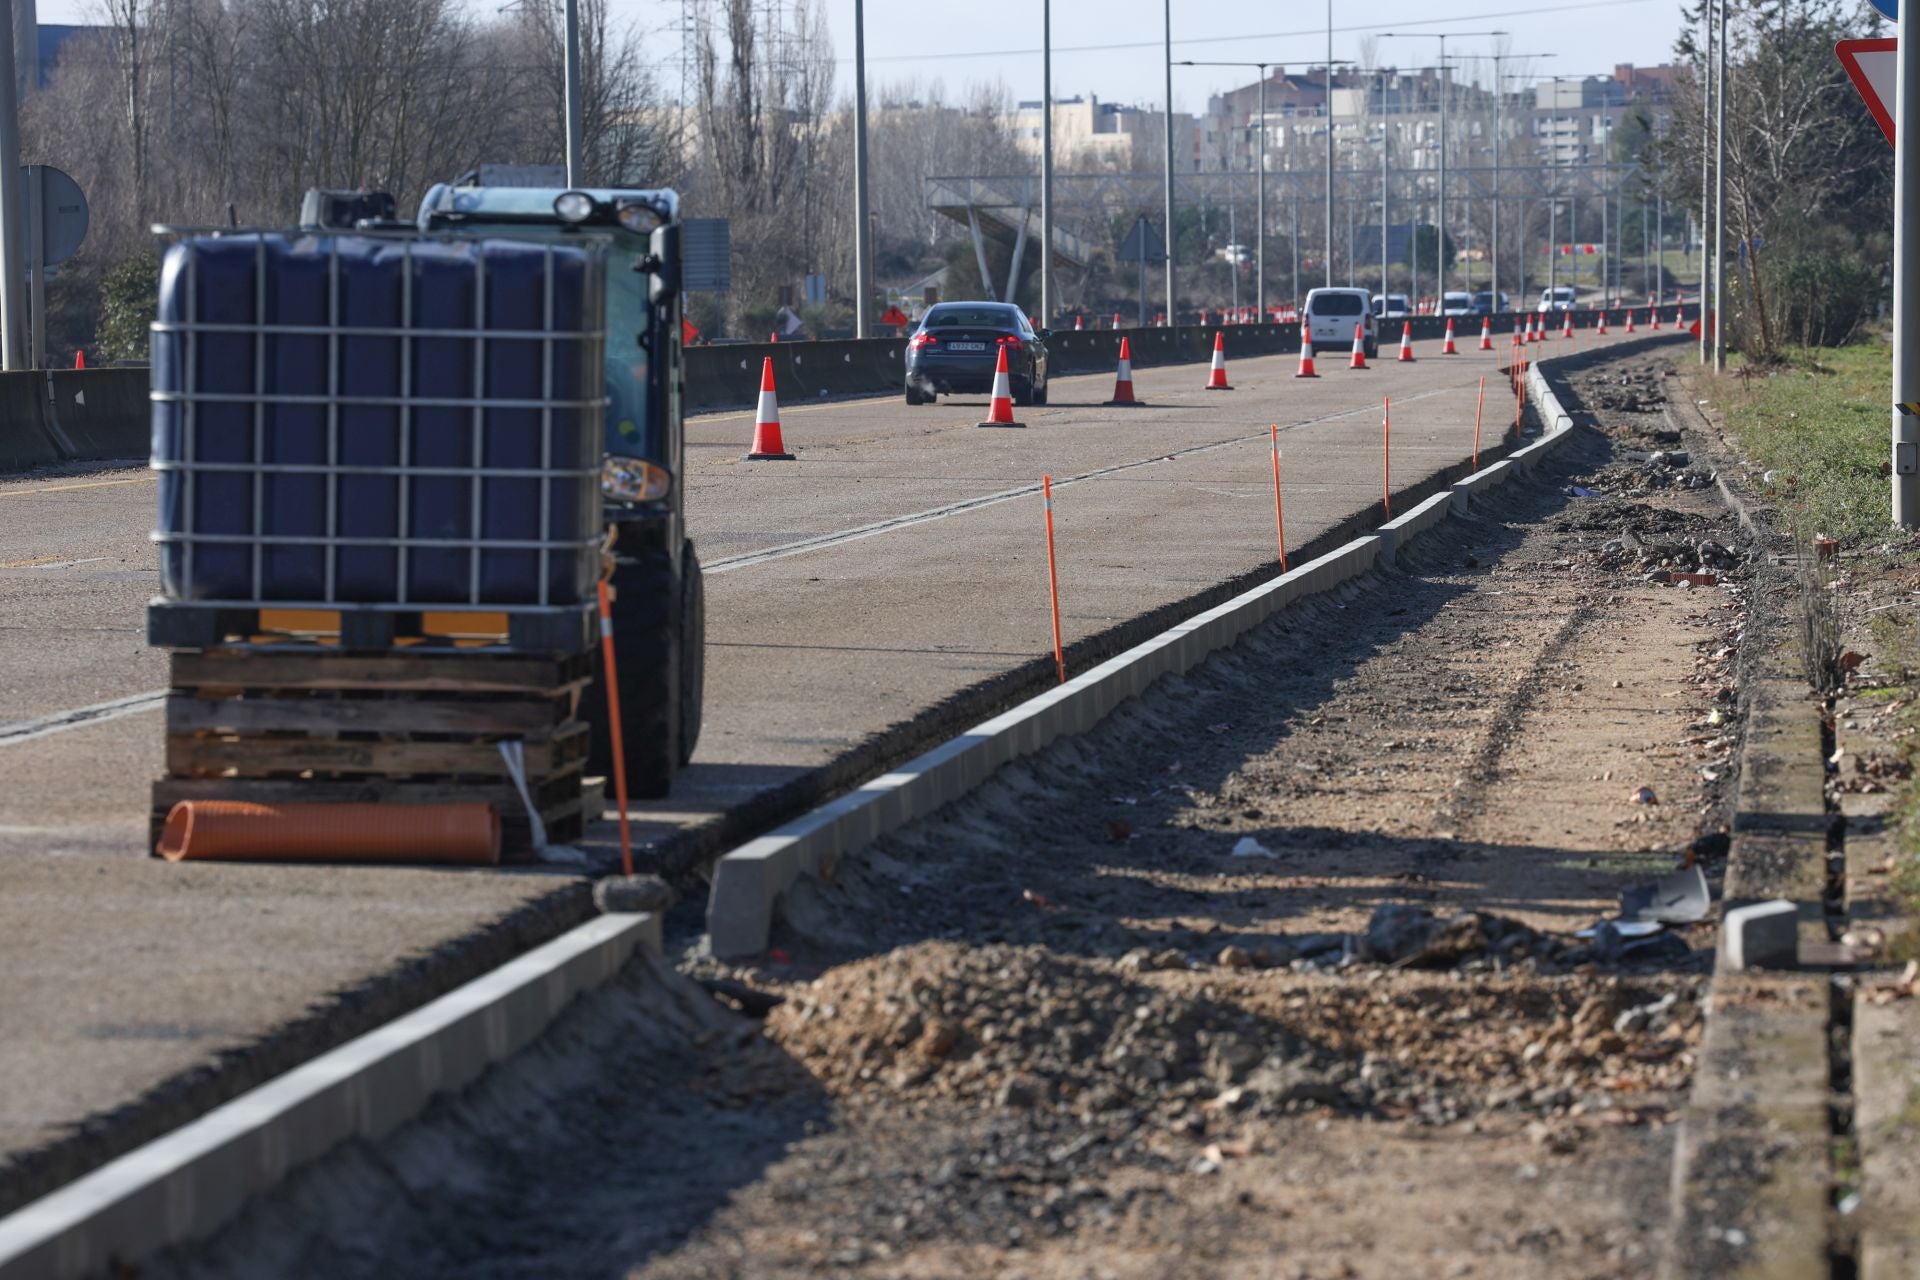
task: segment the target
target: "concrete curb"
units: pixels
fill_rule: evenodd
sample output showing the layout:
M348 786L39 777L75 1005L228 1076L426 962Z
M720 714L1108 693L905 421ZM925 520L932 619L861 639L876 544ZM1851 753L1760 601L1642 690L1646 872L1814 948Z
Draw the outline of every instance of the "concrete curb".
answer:
M611 980L641 947L658 956L661 949L661 920L650 914L597 918L384 1026L302 1065L0 1220L0 1280L73 1280L133 1264L163 1249L206 1238L234 1217L251 1198L347 1140L376 1141L416 1116L438 1095L459 1090L537 1038L576 997Z
M1730 965L1724 929L1709 994L1711 1013L1680 1127L1674 1160L1670 1219L1657 1274L1670 1280L1707 1276L1826 1280L1832 1271L1830 1192L1833 1174L1829 1046L1832 996L1824 973L1737 971ZM1742 664L1744 723L1722 911L1779 898L1796 904L1800 943L1823 943L1828 833L1837 818L1826 810L1821 711L1799 672L1791 613L1768 608L1765 586L1756 581L1746 660ZM1771 536L1717 467L1730 510L1763 542ZM1670 399L1666 421L1679 428L1682 418L1711 445L1713 424L1691 403L1678 413Z
M1438 492L1377 530L1191 618L1059 686L965 732L859 788L721 856L714 866L706 921L712 952L723 959L755 955L766 949L781 900L802 877L830 880L839 861L898 828L932 813L985 781L1002 764L1039 751L1063 735L1084 732L1163 675L1186 671L1296 600L1328 590L1377 566L1392 566L1396 550L1452 514L1464 514L1471 500L1533 465L1569 438L1571 421L1537 363L1529 379L1539 379L1532 398L1544 420L1563 424L1523 450Z

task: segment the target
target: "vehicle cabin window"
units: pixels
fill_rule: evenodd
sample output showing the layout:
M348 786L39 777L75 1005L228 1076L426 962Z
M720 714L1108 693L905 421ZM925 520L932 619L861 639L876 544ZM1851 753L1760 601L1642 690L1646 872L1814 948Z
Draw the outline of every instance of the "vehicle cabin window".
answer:
M1366 310L1359 295L1344 293L1319 294L1310 299L1308 309L1312 314L1323 316L1354 315L1362 314Z
M1001 308L936 308L929 312L923 324L924 328L1017 328L1021 326L1012 317L1017 314Z

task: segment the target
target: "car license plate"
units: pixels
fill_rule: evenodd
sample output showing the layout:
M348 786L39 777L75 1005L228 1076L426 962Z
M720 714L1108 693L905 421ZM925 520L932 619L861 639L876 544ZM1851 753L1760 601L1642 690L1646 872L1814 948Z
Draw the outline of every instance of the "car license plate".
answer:
M957 351L983 351L987 348L985 342L969 342L959 341L948 344L949 349Z

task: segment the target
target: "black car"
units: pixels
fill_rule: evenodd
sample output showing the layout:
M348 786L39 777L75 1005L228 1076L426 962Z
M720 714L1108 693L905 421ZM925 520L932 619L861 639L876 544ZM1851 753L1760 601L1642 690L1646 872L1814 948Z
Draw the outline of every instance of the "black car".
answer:
M1034 329L1018 306L992 302L941 303L931 308L908 339L905 376L905 400L908 405L931 403L938 394L990 394L1000 351L1006 351L1012 398L1019 405L1045 405L1048 393L1048 360L1045 340L1051 331Z

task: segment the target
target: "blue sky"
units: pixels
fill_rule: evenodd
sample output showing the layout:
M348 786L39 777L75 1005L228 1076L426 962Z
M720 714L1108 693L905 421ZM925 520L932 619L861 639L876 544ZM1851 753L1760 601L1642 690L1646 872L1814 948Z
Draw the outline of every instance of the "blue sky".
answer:
M1527 5L1523 0L1343 0L1333 6L1335 59L1357 59L1367 32L1507 31L1506 48L1515 54L1554 54L1529 64L1537 74L1609 74L1616 63L1651 65L1666 61L1681 18L1678 0L1568 0ZM954 97L971 81L998 79L1018 99L1041 96L1039 0L866 0L866 24L870 79L942 81ZM1053 0L1055 90L1061 97L1091 91L1104 99L1153 103L1162 99L1162 0ZM1283 5L1267 0L1174 0L1175 60L1264 60L1300 65L1325 57L1326 5L1315 0ZM678 85L678 34L681 0L614 0L616 12L644 30L668 90ZM1197 66L1175 71L1175 99L1188 110L1203 108L1207 94L1252 80L1253 71ZM851 92L854 0L827 0L828 19L841 61L839 87ZM1394 39L1381 43L1381 60L1411 66L1433 62L1440 44L1433 39ZM97 0L39 0L43 22L89 21ZM1494 39L1463 36L1447 41L1450 52L1487 53Z

